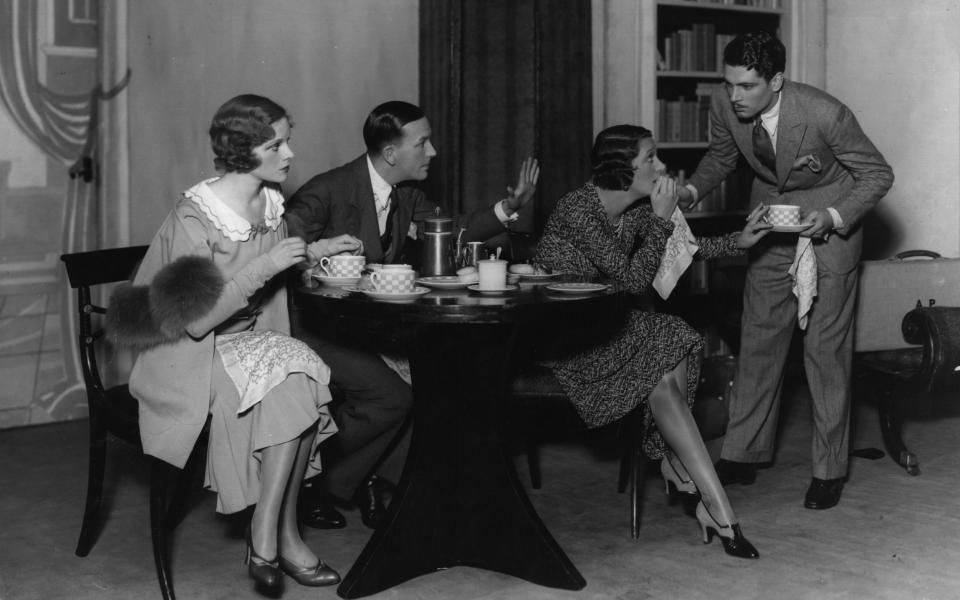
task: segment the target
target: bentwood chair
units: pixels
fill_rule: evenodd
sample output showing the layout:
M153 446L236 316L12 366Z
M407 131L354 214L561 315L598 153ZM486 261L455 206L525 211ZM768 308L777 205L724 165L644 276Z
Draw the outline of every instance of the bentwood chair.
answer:
M107 310L95 302L94 293L97 286L130 280L147 249L146 245L61 255L61 260L65 263L70 286L77 290L79 355L87 394L90 432L89 447L88 485L82 526L75 553L81 557L87 556L98 538L107 446L108 433L142 452L138 422L138 405L126 384L104 388L97 360L97 348L103 336L101 317ZM168 535L185 515L189 489L196 478L198 467L202 467L206 442L206 427L183 471L158 459L142 455L150 462L150 526L155 566L163 599L174 599L175 595L168 560ZM176 484L171 486L171 479L176 479Z
M706 358L702 363L700 383L692 410L702 437L707 443L720 438L726 433L728 396L733 374L734 357L718 357ZM642 448L642 412L637 408L617 421L619 445L619 461L618 493L625 493L629 488L630 506L631 536L635 539L639 538L640 523L642 508L642 493L649 461ZM541 365L532 365L520 370L510 382L510 397L526 404L526 412L538 415L524 420L526 424L539 421L546 404L569 404L569 400L550 369ZM540 467L539 446L542 440L537 429L527 428L523 435L531 486L538 490L542 483Z

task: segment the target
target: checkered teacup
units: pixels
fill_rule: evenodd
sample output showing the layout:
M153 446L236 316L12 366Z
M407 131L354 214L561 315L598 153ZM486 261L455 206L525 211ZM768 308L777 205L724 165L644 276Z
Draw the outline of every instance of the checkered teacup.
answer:
M376 291L380 293L397 294L410 293L414 291L415 285L415 273L410 265L402 264L385 264L378 270L371 272L370 279Z
M365 257L361 255L335 255L328 257L323 257L320 261L320 268L325 276L329 277L344 278L359 278L365 264Z
M793 205L768 205L768 210L764 218L769 223L774 226L795 226L800 225L800 207Z

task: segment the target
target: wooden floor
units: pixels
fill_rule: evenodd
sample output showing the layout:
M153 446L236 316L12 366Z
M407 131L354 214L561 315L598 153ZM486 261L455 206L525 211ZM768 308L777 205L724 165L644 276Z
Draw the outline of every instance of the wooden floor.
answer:
M774 467L760 471L756 484L728 489L745 533L762 554L756 562L725 556L718 542L702 545L697 522L679 505L666 502L658 475L651 476L646 486L641 540L629 539L627 498L616 493L616 459L581 440L556 441L543 448L543 489L530 492L533 504L588 583L580 592L557 591L496 573L462 567L424 576L372 597L378 599L714 599L923 599L946 600L960 598L960 409L938 420L911 421L904 432L909 445L919 454L921 474L912 478L889 459L854 459L841 504L830 511L806 511L801 503L809 478L809 401L799 387L788 393L781 444ZM73 556L86 481L85 422L0 431L0 600L160 598L151 557L144 475L120 444L110 450L110 516L97 545L86 559ZM228 536L227 520L215 516L213 496L206 494L176 533L173 565L176 588L181 599L257 598L244 572L242 541ZM307 542L330 564L345 573L369 535L355 512L348 512L349 527L336 532L306 531ZM882 447L873 407L858 407L854 447ZM337 598L333 589L310 590L288 580L284 598ZM522 456L517 463L521 479L527 480Z

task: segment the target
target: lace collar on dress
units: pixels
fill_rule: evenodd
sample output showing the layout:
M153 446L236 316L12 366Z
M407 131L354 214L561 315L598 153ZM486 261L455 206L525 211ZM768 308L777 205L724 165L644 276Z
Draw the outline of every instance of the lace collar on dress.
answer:
M268 230L277 230L282 220L284 199L282 194L276 188L264 186L261 192L265 199L264 221L263 225L254 225L236 213L217 196L208 185L220 178L216 177L201 182L182 193L184 197L192 201L225 237L236 242L249 241L255 233L264 233Z

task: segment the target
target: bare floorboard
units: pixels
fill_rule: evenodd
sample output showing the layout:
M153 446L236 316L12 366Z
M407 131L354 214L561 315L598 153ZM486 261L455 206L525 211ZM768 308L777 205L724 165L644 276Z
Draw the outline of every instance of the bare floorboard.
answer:
M785 405L784 428L775 466L760 471L756 484L728 489L744 531L762 555L756 562L725 556L718 541L703 545L696 520L679 504L668 503L654 464L644 492L642 538L629 539L627 497L616 493L617 460L581 440L553 441L542 448L543 488L529 493L545 522L589 584L580 592L552 590L504 575L468 568L457 568L421 577L372 597L379 599L688 599L960 599L960 517L958 513L960 408L940 418L910 421L904 437L920 458L921 474L912 478L887 457L879 460L853 459L851 477L839 506L827 511L804 510L801 500L809 480L809 401L803 389L794 386ZM0 431L0 600L68 598L82 600L159 598L151 555L147 513L146 476L120 444L111 448L109 477L111 512L98 543L86 559L72 554L80 522L86 474L85 422ZM213 496L206 493L176 533L174 555L175 584L181 599L257 598L244 572L242 540L227 536L227 520L215 516ZM345 573L369 536L355 512L348 512L349 527L339 531L306 531L307 540L323 559ZM873 406L857 408L854 447L882 447ZM333 589L310 590L288 580L284 598L336 598ZM519 477L527 481L525 461L517 457Z

